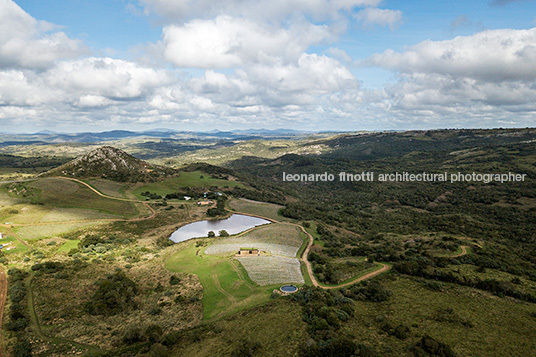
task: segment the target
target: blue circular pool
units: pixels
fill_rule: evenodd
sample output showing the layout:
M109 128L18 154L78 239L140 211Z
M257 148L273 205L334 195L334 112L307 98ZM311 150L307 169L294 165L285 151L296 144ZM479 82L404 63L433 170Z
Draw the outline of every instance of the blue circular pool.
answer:
M281 291L288 294L290 293L294 293L299 289L296 286L292 285L285 285L280 288Z

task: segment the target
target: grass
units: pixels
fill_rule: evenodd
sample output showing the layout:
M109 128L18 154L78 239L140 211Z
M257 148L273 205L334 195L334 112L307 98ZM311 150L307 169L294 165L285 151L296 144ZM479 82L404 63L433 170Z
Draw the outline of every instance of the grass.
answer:
M376 355L387 355L391 356L412 355L409 347L419 341L422 336L426 334L451 346L459 356L524 356L533 355L536 348L536 341L533 337L536 326L536 319L529 314L535 310L533 304L522 303L509 299L498 298L490 294L465 287L448 284L444 284L442 291L435 291L425 288L425 280L391 276L393 280L383 279L382 284L393 293L391 297L386 303L358 301L354 303L355 317L341 329L340 334L349 333L357 337L357 341L372 347L376 350ZM387 334L381 328L387 323L394 327L402 324L410 328L407 340L400 340ZM460 319L471 323L473 327L468 327L459 323L444 321L437 321L437 312L451 308Z
M137 210L133 203L105 198L97 195L88 188L78 184L78 183L61 179L49 178L45 178L26 184L30 188L37 189L38 192L31 199L36 203L54 207L66 207L90 209L121 216L125 216L129 217L138 214Z
M100 192L106 195L115 197L124 198L124 194L123 194L129 185L124 183L101 179L95 179L91 180L84 181Z
M146 198L140 193L147 191L163 196L176 192L181 188L188 187L209 187L213 186L220 187L244 187L240 182L220 179L212 179L209 174L206 174L199 171L194 171L192 172L181 172L179 177L169 179L159 182L149 183L134 189L133 194L139 199L143 200Z
M285 299L276 299L265 305L241 312L213 323L204 325L194 330L182 339L180 343L170 352L169 356L196 356L200 357L227 356L238 349L240 342L247 340L257 344L261 347L254 356L293 356L297 354L300 345L307 340L306 325L302 318L300 306Z
M27 240L31 240L38 239L59 235L73 231L95 225L102 224L102 222L95 221L89 222L71 223L67 223L44 225L38 225L26 226L14 228L15 232L23 239Z
M0 240L0 244L3 245L7 244L11 242L10 246L15 247L15 249L7 250L6 248L2 249L2 252L6 255L10 255L18 253L22 253L28 251L29 247L21 243L14 237L8 233L6 236L6 230L4 229L3 228L4 238Z
M168 259L165 264L166 269L174 272L194 274L198 277L203 287L203 319L208 320L224 316L234 312L264 303L268 301L274 286L267 286L261 287L254 284L242 270L236 268L230 257L204 255L203 249L195 246L196 239L181 243L183 248Z
M279 209L283 207L279 205L270 203L252 201L241 198L230 200L228 204L229 208L236 211L241 212L247 213L280 221L287 219L278 213Z
M60 253L68 253L71 249L75 249L78 248L78 243L81 241L76 239L74 240L70 240L66 241L63 245L58 248L57 252Z
M322 241L320 236L317 231L317 224L313 221L309 221L309 227L304 227L308 233L312 235L314 240L313 239L313 244L318 245L323 247L324 245L324 241Z
M235 252L245 246L250 246L261 250L270 254L288 257L296 257L298 250L303 243L303 240L298 230L298 228L292 225L283 223L274 223L262 226L245 233L244 235L215 240L213 244L206 251L207 254L213 254L230 253Z

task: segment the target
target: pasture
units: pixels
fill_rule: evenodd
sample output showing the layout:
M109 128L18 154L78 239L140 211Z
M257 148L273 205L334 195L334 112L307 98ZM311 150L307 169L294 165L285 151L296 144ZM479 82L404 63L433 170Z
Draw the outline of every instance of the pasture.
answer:
M250 279L242 266L229 257L205 255L202 248L196 246L197 239L181 243L181 250L173 254L165 263L165 267L172 272L194 274L198 277L203 287L203 318L207 320L220 317L269 301L271 291L279 286L258 286Z
M211 178L209 174L206 174L199 171L195 171L191 172L181 172L179 177L171 178L160 182L148 183L133 190L133 194L139 199L143 200L146 198L140 193L147 191L163 196L176 192L180 189L186 187L210 187L214 186L222 188L225 187L234 187L238 186L241 187L244 185L236 181Z
M242 198L230 200L228 204L229 208L235 211L247 213L259 216L268 218L279 221L287 219L277 213L283 206L275 204L255 201Z

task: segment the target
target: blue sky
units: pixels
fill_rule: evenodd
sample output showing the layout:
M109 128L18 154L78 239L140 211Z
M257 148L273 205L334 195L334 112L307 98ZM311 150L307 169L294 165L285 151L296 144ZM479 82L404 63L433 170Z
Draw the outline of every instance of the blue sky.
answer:
M0 118L4 131L27 132L46 129L64 131L123 129L140 130L161 127L183 130L200 130L273 127L314 130L364 130L450 128L455 127L534 127L536 120L536 55L536 2L527 0L471 1L291 0L212 1L202 0L0 0Z

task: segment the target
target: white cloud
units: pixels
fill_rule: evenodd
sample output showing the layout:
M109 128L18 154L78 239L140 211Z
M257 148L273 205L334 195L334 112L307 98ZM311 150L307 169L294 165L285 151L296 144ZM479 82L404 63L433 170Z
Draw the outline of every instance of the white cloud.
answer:
M168 26L163 29L164 58L179 67L214 68L228 68L246 63L265 62L274 62L278 58L297 59L311 45L323 42L332 37L328 27L304 23L297 24L287 29L276 28L265 25L260 25L249 20L232 18L228 16L220 16L213 20L194 20L182 26Z
M0 68L36 68L41 69L49 67L58 59L75 58L88 52L88 51L81 41L69 38L64 32L50 32L56 30L56 26L43 21L38 21L22 10L17 4L10 0L0 0Z
M69 93L79 93L86 95L102 96L117 100L141 97L154 87L165 85L171 81L172 77L165 71L143 67L127 61L108 58L86 58L78 61L68 61L62 62L44 74L47 82L51 87L60 88Z
M375 55L368 60L369 64L399 71L405 73L434 73L452 76L466 77L491 82L509 80L532 80L536 79L536 28L526 30L519 30L505 29L484 31L471 36L461 36L447 41L424 41L403 52L396 52L388 50L381 54Z
M355 18L366 26L378 25L381 26L388 27L392 30L399 26L402 21L402 12L398 10L382 9L377 8L373 7L369 7L362 10L355 15Z
M505 29L484 31L470 36L457 37L446 41L424 41L400 53L389 50L368 59L367 64L379 66L397 71L400 76L400 82L387 86L385 102L386 110L408 120L412 117L439 120L461 126L469 124L482 126L497 125L507 119L516 123L533 123L536 112L536 66L536 29L522 30Z

